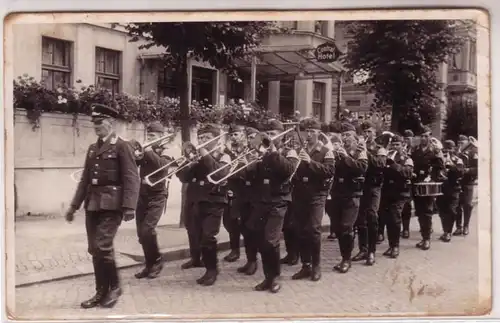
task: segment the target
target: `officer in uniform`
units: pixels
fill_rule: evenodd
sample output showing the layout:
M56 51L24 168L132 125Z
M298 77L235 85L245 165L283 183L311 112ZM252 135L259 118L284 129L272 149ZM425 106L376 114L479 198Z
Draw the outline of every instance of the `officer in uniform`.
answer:
M403 147L403 138L400 136L394 136L391 142L392 150L388 152L387 165L384 174L384 184L382 190L382 195L380 208L380 212L387 221L387 232L389 247L383 254L384 255L396 259L399 255L400 231L401 231L402 213L404 207L410 198L411 194L411 181L413 174L413 162Z
M92 120L98 140L89 146L82 175L69 209L65 216L68 222L73 221L75 213L84 202L86 214L86 227L88 243L88 251L92 256L96 286L96 295L80 304L84 308L90 308L98 306L113 307L122 293L120 285L118 272L114 256L113 241L122 220L129 221L133 219L138 199L140 181L135 158L131 145L118 137L114 130L114 119L118 116L118 112L113 108L95 103L92 107Z
M456 226L457 230L452 234L456 236L461 235L468 235L469 231L469 224L472 213L473 207L474 186L476 185L478 176L478 153L477 148L470 149L472 150L462 151L457 155L464 161L465 171L462 181L462 191L460 195L459 206L457 212ZM464 135L460 135L458 141L460 149L461 150L469 144L469 139ZM462 224L462 216L463 218L463 227Z
M412 203L411 198L408 199L403 208L402 217L402 227L401 238L408 239L410 235L409 230L412 211ZM414 134L412 130L408 129L404 131L404 147L405 153L409 156L411 156L413 149L413 142Z
M298 158L297 154L294 150L280 149L282 138L273 138L284 131L284 126L279 120L271 119L265 126L265 134L260 134L263 138L262 142L269 147L263 154L261 161L249 167L254 176L255 190L257 194L249 225L257 239L262 260L263 269L265 277L264 281L254 287L258 291L268 290L273 293L277 293L281 287L277 280L281 272L280 265L280 238L287 209L291 202L291 187L290 178L293 174Z
M381 190L384 177L384 171L386 164L386 159L387 153L386 149L378 145L375 141L376 128L369 120L361 124L361 128L364 132L366 140L367 153L368 157L368 167L363 192L360 202L360 206L359 213L356 225L358 229L358 237L359 253L351 259L354 261L366 260L366 265L373 265L375 261L375 254L378 235L378 212L380 204Z
M411 156L414 163L414 168L416 176L413 182L418 183L432 181L439 182L443 179L444 163L442 152L436 144L431 142L430 136L431 132L430 128L425 126L420 138L420 145L414 149ZM432 218L435 198L432 196L414 196L415 210L416 216L418 217L422 239L416 246L424 251L430 249L430 241L432 229Z
M239 272L248 275L254 275L258 268L257 262L258 244L257 238L251 228L249 223L252 210L256 201L256 197L255 186L251 174L247 173L247 169L245 169L235 175L235 177L240 179L243 183L239 198L241 232L244 238L244 245L247 262L236 270ZM250 142L254 140L259 131L251 126L246 128L247 144L251 150ZM247 162L254 162L258 158L258 154L251 153L242 161Z
M328 126L328 130L326 133L335 150L339 148L342 144L341 135L341 126L340 122L336 121L331 121ZM329 194L325 206L325 210L330 220L330 232L328 236L327 235L327 239L332 241L336 239L335 231L333 225L332 226L333 220L333 214L329 213L329 209L330 211L332 202L331 194Z
M318 139L321 125L317 120L311 119L305 119L300 124L301 136L307 139L306 147L303 147L299 154L300 162L293 178L293 193L292 206L294 221L297 226L299 236L300 254L302 265L302 269L291 277L295 280L309 278L314 281L320 280L321 276L320 266L321 250L321 228L322 220L325 210L325 204L331 185L335 170L335 162L333 152L328 148Z
M241 208L240 204L243 186L244 184L240 178L233 176L228 181L228 208L225 210L223 218L223 226L229 234L231 252L223 258L228 262L236 262L240 257L240 212ZM229 133L230 139L227 143L226 148L224 152L230 156L232 160L243 154L247 147L245 135L245 127L241 125L236 125L234 124L229 126ZM237 164L236 168L242 166L241 164Z
M145 258L145 268L134 276L139 279L144 278L156 278L160 273L163 267L162 257L160 253L155 229L166 207L168 195L168 181L164 180L152 186L148 185L145 181L145 177L171 162L172 158L166 155L165 150L161 142L152 146L146 147L143 152L141 149L135 152L137 163L140 168L140 175L142 182L140 188L138 204L136 210L136 225L139 241L142 246ZM146 127L148 141L152 141L164 136L165 130L163 126L160 122L154 122ZM151 177L151 182L154 183L165 177L168 173L169 169L165 168Z
M461 183L464 173L464 162L456 155L455 151L456 145L452 140L446 140L443 144L443 151L446 170L446 179L442 185L442 195L437 198L437 202L443 230L443 234L440 238L441 241L446 242L450 242L455 219L456 219L461 189Z
M185 143L183 149L186 156L193 162L188 166L176 173L182 182L188 182L197 187L197 204L191 211L195 213L192 217L190 225L192 228L191 232L201 238L196 238L200 243L202 260L206 270L205 274L201 278L197 279L197 283L204 286L210 286L215 283L219 272L217 254L217 239L216 237L219 232L222 218L228 203L227 196L227 189L225 185L215 185L210 183L207 179L207 175L213 172L221 167L225 164L231 163L230 157L219 150L214 149L220 145L215 138L219 136L221 131L219 127L211 124L207 124L200 127L197 134L199 146L195 147L189 142ZM229 167L225 167L224 169L216 173L214 177L215 181L225 176L230 172ZM206 146L200 148L201 144Z
M339 244L342 260L340 263L334 266L334 270L343 273L347 273L351 266L351 257L354 241L354 235L353 228L358 215L365 175L368 167L368 159L364 143L357 140L354 126L348 123L342 123L343 147L333 151L336 153L336 165L334 181L332 186L331 195L332 198L328 213L332 215L333 224Z

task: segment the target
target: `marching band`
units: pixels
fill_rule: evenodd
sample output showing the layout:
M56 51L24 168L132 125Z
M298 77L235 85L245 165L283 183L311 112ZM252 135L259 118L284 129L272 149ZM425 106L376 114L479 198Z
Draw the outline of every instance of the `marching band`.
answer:
M360 131L348 122L321 123L313 118L287 123L272 119L254 128L241 124L230 125L227 132L218 125L204 123L197 131L198 146L186 141L182 148L182 156L176 159L167 155L165 147L171 138L160 123L154 122L147 127L147 143L119 139L113 129L114 120L118 113L110 107L94 104L92 117L98 141L90 146L81 175L71 174L79 186L65 218L72 222L75 211L85 202L89 251L93 255L96 283L96 295L80 305L85 308L100 306L113 307L122 293L114 260L113 241L121 221L136 218L137 233L145 255L145 267L134 276L139 279L158 277L163 267L155 230L167 202L169 180L174 176L188 185L185 197L185 224L189 240L190 260L182 265L182 269L204 267L206 273L196 281L200 285L209 286L215 283L219 274L216 237L222 224L229 234L231 251L223 259L229 263L240 259L240 235L243 236L246 263L236 269L241 274L254 275L258 269L257 255L260 254L264 279L254 290L276 293L280 290L281 264L296 265L300 260L302 267L292 276L292 280L307 279L318 282L321 278L321 226L325 211L331 220L329 240L337 239L342 259L333 269L340 273L348 273L352 262L363 261L369 266L375 265L376 246L384 240L386 230L389 248L382 254L390 258L398 258L400 238L408 239L413 201L422 239L416 246L424 251L431 248L432 216L437 205L442 225L441 241L450 243L452 236L468 235L471 215L473 190L477 180L478 146L475 138L460 135L457 146L451 139L442 143L430 135L430 128L424 127L416 146L414 134L407 129L402 136L385 131L377 137L375 126L369 121L362 123ZM280 240L283 232L287 255L281 259ZM358 252L353 257L356 237L358 241Z

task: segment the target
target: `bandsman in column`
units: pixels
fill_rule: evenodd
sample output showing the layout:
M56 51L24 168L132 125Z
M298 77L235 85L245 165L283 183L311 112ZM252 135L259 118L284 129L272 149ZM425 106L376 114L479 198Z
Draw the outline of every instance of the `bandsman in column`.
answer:
M406 152L403 146L403 138L397 135L392 138L391 145L391 149L388 153L387 164L384 174L385 175L380 208L380 212L387 221L387 231L389 247L382 255L393 258L397 258L399 254L400 235L403 210L411 195L411 181L413 174L413 162L410 156Z
M265 133L260 135L265 146L269 147L262 156L262 160L253 168L254 176L255 190L257 194L250 221L250 227L254 235L258 237L259 251L261 255L265 280L255 287L255 291L269 291L276 294L281 287L277 279L281 274L280 261L280 238L287 209L291 202L291 187L290 178L294 171L298 158L296 151L282 147L282 138L274 138L284 131L284 126L280 121L272 119L265 126Z
M335 170L334 156L332 150L319 140L320 130L320 125L319 121L312 119L305 119L300 124L301 136L306 139L306 146L302 148L299 154L300 163L293 178L293 192L292 207L294 220L297 225L299 237L300 255L302 266L301 270L291 277L295 280L308 278L314 281L320 280L321 276L320 262L321 258L321 229L322 221L325 211L325 203L330 190Z
M454 223L457 216L457 210L459 205L459 201L461 189L461 182L465 171L462 159L458 157L455 151L456 147L455 143L451 140L446 140L443 144L444 163L446 168L446 178L442 185L442 195L437 198L437 203L443 231L443 235L439 239L444 242L450 242Z
M364 179L368 166L368 159L364 142L358 141L354 127L348 123L342 123L342 135L343 147L335 151L336 159L335 174L331 192L332 202L329 207L329 212L332 216L333 224L339 244L342 260L340 263L334 266L334 270L343 273L347 273L351 267L351 259L354 243L354 225L358 215L361 197L364 184Z
M223 218L223 226L229 234L229 241L231 250L229 254L224 257L224 260L228 262L234 262L238 260L240 256L240 212L241 208L240 203L242 195L243 184L241 178L234 176L228 179L228 208L225 210ZM226 144L225 153L229 155L232 160L239 156L246 150L247 146L245 135L245 126L233 124L229 128L229 139ZM237 167L242 166L238 164Z
M408 199L403 208L402 217L402 228L401 237L407 240L410 236L410 224L412 212L412 198ZM411 156L413 150L414 142L413 144L414 138L414 134L412 130L408 129L404 131L404 144L403 148L408 156Z
M334 151L341 147L342 143L341 134L341 123L337 121L331 121L328 126L328 130L326 133L329 139L332 144L332 148ZM334 241L336 238L334 227L332 224L334 222L332 216L334 215L328 211L331 210L332 199L331 192L327 198L325 206L325 211L328 216L330 220L330 233L327 237L327 240Z
M258 268L257 258L258 250L258 238L251 229L250 218L252 211L257 200L258 195L255 188L255 180L253 172L247 168L234 176L243 182L240 199L240 218L241 230L244 240L244 246L246 258L246 263L237 269L238 272L248 275L254 275ZM259 132L258 130L252 127L246 127L246 132L248 148L252 149L250 143L254 141L256 136ZM257 153L250 153L244 162L255 162L259 157Z
M464 161L465 171L462 181L462 191L460 195L459 205L457 213L456 227L457 227L453 235L457 236L460 235L469 235L469 225L472 213L473 207L474 188L477 184L478 174L478 148L471 143L470 140L475 138L469 138L464 135L460 135L458 140L459 150L458 156Z
M132 145L118 137L114 130L115 120L118 116L118 111L110 107L94 103L92 107L92 121L98 140L89 146L85 161L82 175L69 209L65 215L67 221L72 222L76 211L84 202L88 247L88 251L92 257L96 287L96 294L91 298L81 303L81 308L106 307L114 307L122 293L118 271L115 260L113 241L122 220L128 221L133 220L138 199L140 180Z
M139 242L142 246L145 258L145 268L141 271L135 274L135 278L156 278L160 273L163 267L162 257L159 248L157 238L156 227L165 209L167 203L169 178L166 177L170 169L166 168L152 176L151 181L156 182L163 178L166 178L153 186L151 186L145 181L145 177L171 162L173 159L166 154L166 150L162 143L157 144L146 148L142 151L136 151L135 153L141 179L141 184L139 194L139 198L136 210L136 226ZM154 122L146 127L147 135L147 140L150 141L160 138L165 135L165 127L159 122Z
M431 182L440 182L443 180L444 162L442 151L438 146L435 138L431 138L431 131L429 127L425 126L420 137L420 142L419 146L415 148L411 156L414 163L415 176L414 183ZM435 197L431 196L414 196L415 212L419 222L422 240L415 246L423 250L428 250L430 247L430 241L432 230L432 217L434 213L434 207Z
M386 164L387 153L386 149L376 143L375 140L376 130L374 124L367 120L360 125L365 134L368 160L368 167L364 184L363 194L360 200L360 206L359 213L356 225L358 229L358 237L359 253L351 260L356 261L366 260L366 265L373 265L375 262L375 255L378 236L378 214L380 203L381 191L384 178L384 172Z
M211 124L205 124L200 127L197 134L198 144L196 147L190 143L185 143L183 148L185 156L193 162L188 166L176 173L182 182L189 182L193 185L197 186L197 203L191 212L193 212L190 225L192 233L197 236L195 240L200 241L202 260L206 270L204 275L201 278L197 279L197 283L204 286L212 286L216 281L219 273L217 253L217 236L219 232L223 214L228 205L227 194L227 184L215 185L210 183L207 179L207 175L213 172L231 161L230 157L223 153L222 145L216 138L221 136L221 130L219 126ZM228 166L214 176L215 181L225 176L230 172Z

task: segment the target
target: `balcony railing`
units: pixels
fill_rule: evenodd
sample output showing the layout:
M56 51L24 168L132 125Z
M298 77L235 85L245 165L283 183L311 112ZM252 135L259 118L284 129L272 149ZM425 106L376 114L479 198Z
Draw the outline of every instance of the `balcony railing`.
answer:
M468 71L458 70L450 70L448 73L448 87L454 89L475 90L477 87L477 81L476 74L472 73Z

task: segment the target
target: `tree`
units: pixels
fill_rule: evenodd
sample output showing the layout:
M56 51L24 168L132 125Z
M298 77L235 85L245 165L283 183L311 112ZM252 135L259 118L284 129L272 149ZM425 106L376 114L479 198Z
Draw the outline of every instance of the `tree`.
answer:
M466 38L461 31L466 31L471 27L471 23L457 20L416 20L388 21L358 21L347 24L346 31L353 37L349 42L349 49L344 62L353 73L366 73L363 83L368 85L371 91L375 92L374 108L385 109L389 106L392 111L391 130L396 131L402 131L407 128L418 131L422 124L431 124L438 112L441 101L436 94L440 87L436 73L441 63L447 62L449 56L458 53Z
M155 46L166 48L163 56L164 64L172 69L176 82L181 90L180 105L182 141L190 141L189 120L191 98L188 97L188 83L187 74L188 60L191 58L208 63L212 66L225 72L231 77L237 78L239 72L237 64L237 60L246 58L252 54L252 50L259 47L263 38L269 34L283 31L275 22L265 21L236 21L228 22L177 22L155 23L132 23L125 26L133 42L143 38L146 42L139 48L149 48Z
M444 130L446 139L450 139L455 141L458 139L458 135L462 134L468 136L478 137L478 120L477 99L458 98L451 101L447 109L447 114L445 122L445 128Z

